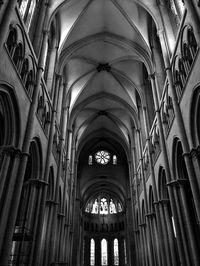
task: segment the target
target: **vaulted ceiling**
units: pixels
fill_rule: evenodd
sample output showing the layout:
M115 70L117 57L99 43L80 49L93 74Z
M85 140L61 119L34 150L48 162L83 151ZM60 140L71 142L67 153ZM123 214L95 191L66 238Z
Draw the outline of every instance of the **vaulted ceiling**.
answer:
M160 15L156 0L76 0L69 1L54 0L51 7L52 18L56 18L59 23L59 34L60 38L59 47L59 62L58 69L64 75L68 85L67 94L70 99L70 127L74 128L76 136L76 144L78 149L83 148L86 143L91 149L91 142L95 145L103 139L104 147L109 147L113 145L113 150L117 149L122 149L128 153L132 129L138 122L138 115L137 100L138 94L142 103L145 98L145 93L143 89L143 84L146 77L144 73L144 68L148 73L152 67L150 43L150 39L152 20L158 26L160 23Z

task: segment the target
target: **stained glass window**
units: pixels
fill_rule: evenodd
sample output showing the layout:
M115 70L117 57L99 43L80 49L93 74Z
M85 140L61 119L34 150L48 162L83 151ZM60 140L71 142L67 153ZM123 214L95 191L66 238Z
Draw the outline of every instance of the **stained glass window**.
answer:
M19 5L19 10L23 19L24 19L24 21L27 27L27 29L29 29L33 15L35 8L36 4L36 0L22 0Z
M127 265L127 258L126 245L126 241L124 239L124 253L125 265Z
M116 207L114 203L113 204L113 199L110 199L110 214L115 213L116 213Z
M101 264L102 266L104 265L108 265L108 260L107 247L107 243L106 239L102 239L101 244Z
M114 265L119 265L119 252L118 239L114 239Z
M91 165L92 165L93 161L92 155L89 155L88 160L88 164Z
M100 210L100 214L108 214L108 203L106 198L101 198L101 202L100 205L101 203Z
M94 214L101 214L105 215L110 214L114 214L120 212L122 212L122 207L121 202L120 204L118 200L112 198L108 195L104 196L105 195L99 195L94 201L94 198L90 200L87 204L85 208L85 212L91 213Z
M122 212L122 207L120 203L118 203L118 212Z
M91 239L90 246L90 264L91 266L95 265L95 243L94 239Z
M117 156L115 155L113 155L113 165L116 165L117 163Z
M92 211L91 213L97 214L99 209L98 207L98 203L97 198L93 204Z
M100 164L105 165L110 161L110 156L109 152L105 151L101 150L103 151L98 151L95 155L96 162Z

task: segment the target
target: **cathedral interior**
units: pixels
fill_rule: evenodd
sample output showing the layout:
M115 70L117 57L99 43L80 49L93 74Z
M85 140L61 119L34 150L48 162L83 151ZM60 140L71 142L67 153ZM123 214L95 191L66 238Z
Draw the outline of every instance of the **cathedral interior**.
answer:
M178 266L200 266L200 261L200 51L200 0L2 0L0 4L0 266Z

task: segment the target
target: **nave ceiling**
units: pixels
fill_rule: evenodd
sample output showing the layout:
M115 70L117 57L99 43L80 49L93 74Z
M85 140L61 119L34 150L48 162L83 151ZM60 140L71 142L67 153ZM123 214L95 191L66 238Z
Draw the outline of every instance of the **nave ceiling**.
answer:
M152 26L152 17L156 18L154 23L158 25L160 16L157 6L156 0L143 0L139 1L129 0L80 0L68 1L54 0L51 7L51 21L56 20L58 25L59 43L58 47L59 59L57 67L58 71L62 73L67 83L67 97L70 98L70 127L74 128L76 136L76 148L80 151L86 145L91 148L90 143L104 143L104 147L117 152L117 149L125 151L124 154L128 155L128 147L130 147L130 141L133 128L138 126L138 111L137 100L139 96L141 104L145 104L145 93L149 93L143 89L147 77L147 73L153 70L151 59L150 38ZM87 191L86 183L89 187L89 182L84 182L82 191ZM123 190L125 190L125 183L123 183ZM88 149L84 148L86 155Z

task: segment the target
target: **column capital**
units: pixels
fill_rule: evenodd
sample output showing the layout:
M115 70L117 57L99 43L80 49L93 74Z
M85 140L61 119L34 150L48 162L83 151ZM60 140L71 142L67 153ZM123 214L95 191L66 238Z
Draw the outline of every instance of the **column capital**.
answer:
M154 72L150 74L149 74L148 78L151 82L151 80L155 80L156 73Z
M169 203L169 199L165 198L166 199L162 199L158 202L162 205L168 205Z
M162 6L166 6L166 0L158 0L157 3L158 5Z
M146 217L151 219L154 218L155 214L154 212L152 212L145 214L145 218Z
M29 183L33 185L35 185L41 187L45 186L49 184L47 181L40 179L35 179L33 178L29 180Z
M200 155L200 148L199 144L196 148L192 148L189 154L190 158L198 158Z
M146 227L146 223L142 223L138 225L140 226L138 227Z
M177 180L173 180L169 182L165 185L170 186L177 186L178 185L178 181Z
M164 71L167 72L167 71L171 71L171 66L166 66L168 67L165 67Z
M25 153L23 152L19 149L13 146L1 146L0 149L0 155L5 155L5 154L9 155L13 157L17 157L21 158L23 156L27 156L31 155L29 153Z
M43 29L42 32L44 35L48 35L49 34L49 30L47 29Z

